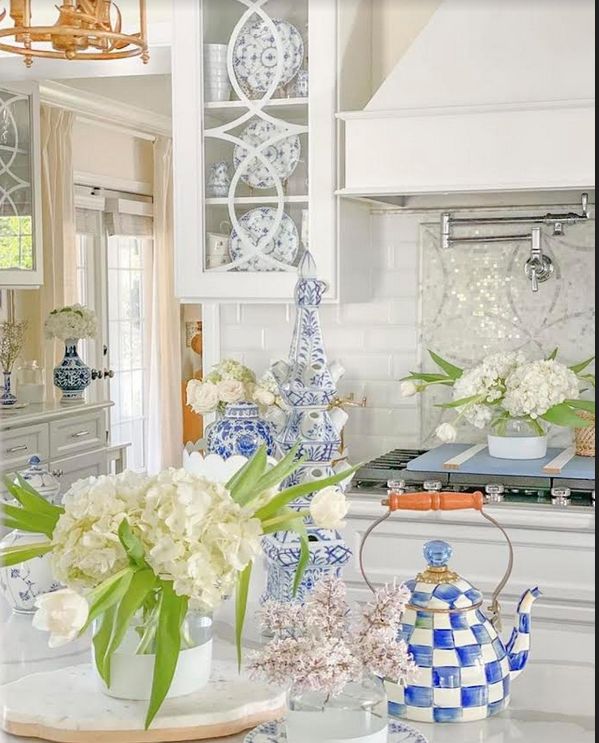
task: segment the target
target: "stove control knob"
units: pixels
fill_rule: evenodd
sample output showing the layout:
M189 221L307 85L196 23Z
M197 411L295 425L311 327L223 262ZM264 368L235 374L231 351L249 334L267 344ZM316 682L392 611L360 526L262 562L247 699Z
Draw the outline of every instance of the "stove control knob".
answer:
M571 492L570 488L564 488L551 488L552 504L555 506L562 507L566 507L571 505Z
M595 492L593 489L591 496L592 507L595 508Z
M432 480L430 481L424 481L423 485L425 492L439 492L442 490L443 484L441 481L436 481Z
M389 493L403 494L405 491L405 487L406 485L405 480L397 479L399 480L393 480L387 480L387 486Z
M504 498L505 489L503 485L499 484L488 484L485 488L486 498L486 502L491 504L495 504L503 502Z

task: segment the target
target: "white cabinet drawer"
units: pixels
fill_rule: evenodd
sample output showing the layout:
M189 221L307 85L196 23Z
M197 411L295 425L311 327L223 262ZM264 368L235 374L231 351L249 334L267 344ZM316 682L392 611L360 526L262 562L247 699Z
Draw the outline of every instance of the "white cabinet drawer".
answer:
M50 458L55 459L70 456L106 445L106 425L104 411L98 411L88 414L50 422Z
M93 476L108 475L109 468L107 450L59 460L53 460L50 465L50 469L60 482L61 487L60 492L62 497L75 481Z
M37 424L5 431L0 434L0 470L4 471L24 468L31 457L35 455L39 456L41 460L47 460L49 455L48 424Z

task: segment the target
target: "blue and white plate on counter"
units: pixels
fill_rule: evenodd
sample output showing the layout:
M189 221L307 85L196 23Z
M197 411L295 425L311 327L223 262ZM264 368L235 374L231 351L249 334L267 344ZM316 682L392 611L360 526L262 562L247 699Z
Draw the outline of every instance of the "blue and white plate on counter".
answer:
M262 724L249 733L244 740L244 743L286 743L287 739L285 721L275 721ZM388 743L428 743L427 739L419 732L410 726L400 721L391 720L389 722Z

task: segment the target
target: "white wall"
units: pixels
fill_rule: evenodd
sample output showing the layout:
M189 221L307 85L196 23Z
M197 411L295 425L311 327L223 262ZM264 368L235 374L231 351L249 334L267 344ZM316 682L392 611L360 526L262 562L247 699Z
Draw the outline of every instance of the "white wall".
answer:
M372 216L372 246L364 246L370 251L371 265L369 275L359 277L372 284L373 298L369 303L322 306L321 313L325 342L330 361L339 358L347 372L339 387L342 394L351 392L368 397L368 408L350 410L350 420L346 429L346 440L354 460L365 460L398 446L416 446L420 438L418 401L414 399L406 400L400 397L398 379L417 365L418 345L418 323L419 265L418 236L420 217L411 215ZM222 309L222 355L239 359L261 374L272 361L287 356L293 327L294 309L291 305L224 305Z

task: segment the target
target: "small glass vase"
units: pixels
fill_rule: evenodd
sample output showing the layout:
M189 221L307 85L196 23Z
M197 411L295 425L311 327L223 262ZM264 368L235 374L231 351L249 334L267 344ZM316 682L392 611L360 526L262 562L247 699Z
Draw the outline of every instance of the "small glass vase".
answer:
M92 374L91 370L82 360L79 356L77 349L78 339L67 339L65 342L65 353L62 362L53 370L53 380L56 387L61 390L62 396L61 403L79 403L83 402L83 394L85 390L90 384L92 380Z
M17 402L17 397L11 392L11 371L7 370L3 370L3 382L2 393L0 396L0 406L5 407L13 407Z
M287 743L359 743L388 743L388 713L387 696L382 681L373 675L367 674L361 680L348 683L339 694L331 695L321 691L300 691L292 688L288 696L288 713L286 721Z
M510 418L493 427L492 432L488 434L488 447L490 456L502 459L525 460L543 459L547 454L548 438L545 430L539 421L533 421L527 418Z
M95 660L93 665L98 681L104 693L114 698L128 700L146 701L150 699L155 665L154 642L156 623L155 616L144 622L142 615L138 613L129 625L122 643L112 657L110 669L110 688L107 687L97 671ZM212 663L212 619L204 614L189 612L183 622L181 629L181 647L174 676L166 698L168 699L195 693L207 685L210 679ZM94 624L94 633L100 628L97 620Z

